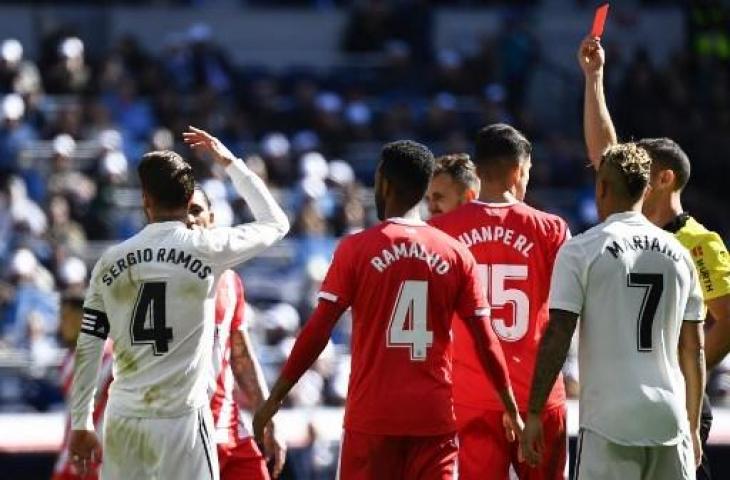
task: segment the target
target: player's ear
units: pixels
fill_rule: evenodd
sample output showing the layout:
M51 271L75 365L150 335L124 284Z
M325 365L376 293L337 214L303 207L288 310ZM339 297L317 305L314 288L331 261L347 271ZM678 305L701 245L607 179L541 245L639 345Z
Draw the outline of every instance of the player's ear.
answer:
M153 207L153 204L152 199L148 196L147 192L143 189L142 191L143 209L144 212L148 219L151 219L151 211Z
M213 211L211 209L209 212L209 221L210 225L213 225L215 220L215 216Z
M600 174L596 181L596 199L602 199L604 198L608 190L606 181Z
M382 193L382 197L387 199L390 193L390 186L391 186L388 180L384 176L380 176L379 180L380 184L380 190Z
M676 176L673 170L669 169L665 169L660 171L658 181L657 183L664 188L669 188L673 189L675 184Z
M478 196L478 194L476 190L472 188L467 188L465 192L464 197L465 202L470 202L475 200Z

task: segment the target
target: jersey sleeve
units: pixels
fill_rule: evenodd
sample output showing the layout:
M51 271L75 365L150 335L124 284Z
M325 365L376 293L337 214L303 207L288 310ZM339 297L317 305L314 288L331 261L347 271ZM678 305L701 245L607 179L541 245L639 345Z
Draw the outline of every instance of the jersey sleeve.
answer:
M558 252L555 264L552 272L549 303L549 308L567 311L580 315L582 311L585 299L584 270L584 256L581 246L574 241L568 241Z
M554 240L554 254L556 255L560 248L572 238L571 232L568 225L566 221L560 217L555 217L555 221L556 225L555 234L553 238Z
M245 313L246 308L243 283L239 275L232 271L228 274L231 275L232 282L234 287L236 301L236 305L231 323L231 331L239 331L244 329Z
M730 256L725 244L719 235L714 232L707 232L697 238L698 242L690 250L699 277L699 281L704 297L705 301L712 300L730 294Z
M318 296L319 300L325 300L343 306L348 306L351 304L354 287L354 282L355 278L352 274L352 266L353 258L350 238L345 238L339 244L335 252L329 269L320 289Z
M706 310L704 302L703 294L697 272L692 263L688 258L687 262L691 276L689 294L683 317L684 321L691 321L700 322L704 320L706 314Z
M471 253L468 249L464 248L461 252L463 277L459 295L456 307L456 311L461 317L467 319L475 316L482 317L490 315L490 307L486 299L484 286L478 273L476 261Z
M267 188L263 181L246 167L242 160L236 158L226 169L238 194L246 201L256 221L232 227L215 228L202 231L197 239L198 247L209 255L215 265L223 271L253 257L282 238L288 232L289 226L288 218Z
M75 430L94 430L93 418L94 398L97 387L98 372L101 364L105 341L109 333L110 328L101 293L99 274L102 261L101 259L93 269L90 284L83 307L83 318L75 352L75 363L70 405L71 428Z

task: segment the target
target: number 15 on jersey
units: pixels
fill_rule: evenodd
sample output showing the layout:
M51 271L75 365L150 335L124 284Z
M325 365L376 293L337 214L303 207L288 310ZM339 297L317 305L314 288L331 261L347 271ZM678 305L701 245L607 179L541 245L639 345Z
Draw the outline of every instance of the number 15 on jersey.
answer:
M486 288L486 296L492 310L492 327L500 339L510 342L521 340L527 333L529 328L530 303L529 298L525 292L516 288L504 288L507 280L528 281L528 265L495 264L491 265L482 264L477 266L478 272ZM507 318L495 316L495 309L507 306L509 303L512 307L512 320L507 322Z

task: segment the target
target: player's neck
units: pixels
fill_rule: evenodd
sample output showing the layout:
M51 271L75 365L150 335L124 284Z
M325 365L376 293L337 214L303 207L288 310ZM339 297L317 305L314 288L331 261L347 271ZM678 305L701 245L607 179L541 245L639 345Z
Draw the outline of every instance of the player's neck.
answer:
M157 223L173 221L178 221L186 223L187 219L187 209L180 209L178 210L168 210L152 211L148 211L148 223Z
M650 221L659 227L663 227L671 222L684 211L681 202L681 197L680 192L672 192L669 197L668 201L664 202L661 202L657 209L648 216Z
M616 214L629 213L631 212L636 213L642 213L642 204L641 202L617 201L606 212L604 220L612 215Z
M410 208L406 208L395 206L385 209L385 219L396 218L403 218L403 219L419 221L422 220L418 204Z
M510 188L502 184L497 184L487 181L485 182L482 178L481 191L480 189L479 201L487 203L509 203L517 201L514 190L516 190L514 187Z

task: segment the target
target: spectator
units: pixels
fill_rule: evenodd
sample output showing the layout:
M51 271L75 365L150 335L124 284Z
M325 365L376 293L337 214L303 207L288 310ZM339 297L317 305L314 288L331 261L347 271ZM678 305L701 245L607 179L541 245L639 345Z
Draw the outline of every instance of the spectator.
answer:
M44 79L45 89L49 94L79 94L84 93L88 89L91 78L91 71L85 62L84 49L84 43L80 38L73 36L62 38L57 48L57 56L56 61Z
M18 40L10 38L3 41L0 45L0 94L5 93L16 93L22 95L27 95L38 93L41 89L41 84L39 72L35 64L23 58L23 46Z

